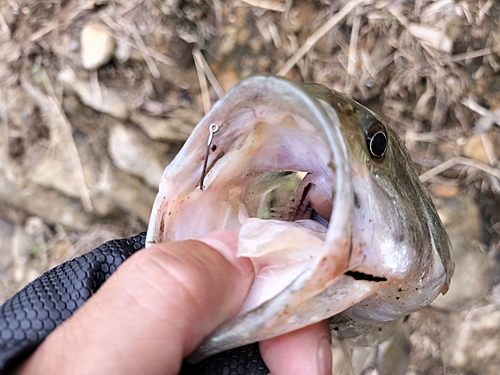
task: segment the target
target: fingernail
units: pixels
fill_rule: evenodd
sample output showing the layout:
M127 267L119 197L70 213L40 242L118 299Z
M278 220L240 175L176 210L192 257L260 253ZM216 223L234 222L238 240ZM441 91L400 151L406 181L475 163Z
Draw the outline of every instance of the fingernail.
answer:
M235 232L227 230L217 230L197 239L218 251L222 255L231 263L237 267L243 274L253 273L253 267L251 261L245 257L236 257L238 240L238 234Z
M318 375L332 375L332 362L331 341L331 337L324 335L320 338L318 345Z

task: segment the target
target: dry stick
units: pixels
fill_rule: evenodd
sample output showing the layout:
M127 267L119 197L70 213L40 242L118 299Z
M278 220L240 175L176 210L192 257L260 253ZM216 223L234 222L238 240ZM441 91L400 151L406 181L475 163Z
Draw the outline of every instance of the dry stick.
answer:
M242 0L243 2L253 6L269 10L271 10L279 12L284 12L286 8L286 4L268 0Z
M64 138L69 154L77 184L81 201L85 211L88 212L92 212L93 208L82 165L76 145L73 138L71 125L68 120L63 111L60 103L57 99L56 93L47 74L43 68L40 72L42 74L43 80L47 83L46 88L48 94L47 101L50 110L54 116L57 122L62 129L62 135Z
M64 14L60 16L58 20L53 21L53 22L37 31L30 36L29 41L33 42L47 34L53 30L59 27L59 19L63 18L64 18L64 25L68 25L70 23L84 11L92 9L95 5L95 1L89 0L81 3L77 5L71 5L74 9L67 10L67 8L63 10ZM65 17L62 17L67 13L69 14Z
M4 153L0 155L0 160L3 160L2 164L6 167L9 157L9 126L8 113L7 94L7 90L6 88L0 91L0 117L2 124L2 131L3 135L2 137L5 143ZM2 169L0 166L0 170Z
M494 4L496 0L488 0L488 1L483 7L478 10L480 10L480 14L488 14L488 12L490 9Z
M482 116L484 116L491 115L491 111L481 106L477 103L470 99L466 98L461 101L461 105L462 104L471 110L477 113Z
M10 40L11 36L10 28L8 26L1 12L0 13L0 24L2 32L5 35L4 40Z
M492 52L491 48L484 48L484 49L467 52L451 56L451 61L456 62L460 61L488 55L492 53Z
M360 16L355 17L353 22L351 34L349 51L348 60L348 66L347 71L348 75L352 77L356 70L356 59L358 39L359 35L360 23Z
M90 85L92 90L93 96L95 101L100 105L102 104L102 93L100 88L97 70L93 69L90 73Z
M135 43L129 40L129 38L118 32L122 27L113 20L107 15L103 13L99 16L110 28L112 31L112 36L116 39L125 44L133 48L139 49L139 46ZM140 52L151 57L156 60L166 65L170 66L174 66L175 62L170 58L144 45L144 49Z
M268 29L271 39L278 50L282 47L282 45L279 33L275 23L273 22L269 22L267 26L268 26Z
M218 97L220 98L224 95L224 91L216 78L207 62L203 56L203 55L199 49L193 49L193 56L194 58L200 66L213 88Z
M161 75L156 65L152 59L145 51L147 51L147 48L142 39L139 33L135 24L134 24L129 27L136 43L137 47L143 56L146 63L153 77L157 79L160 78Z
M425 172L419 176L420 181L423 182L427 181L431 178L459 164L468 166L476 168L490 174L500 180L500 170L487 165L481 162L467 158L463 157L455 157L448 160Z
M487 157L490 166L498 166L498 160L495 155L494 152L494 147L490 139L486 133L482 133L480 136L481 141ZM490 178L492 184L494 188L498 191L500 191L500 181L496 179L492 178Z
M338 12L323 25L310 36L306 41L294 54L280 69L277 73L278 76L283 76L287 74L290 70L322 37L326 34L335 26L341 21L358 5L367 1L368 0L353 0L347 4Z
M290 49L295 53L299 48L298 42L296 36L293 32L287 32L287 37L290 43ZM306 64L305 60L300 59L297 63L298 66L303 80L306 80L307 73Z
M222 6L220 2L220 0L212 0L217 23L219 25L221 25L223 20Z
M482 144L484 149L490 165L495 166L499 163L495 155L494 151L494 147L490 139L486 133L482 133L480 136Z
M205 74L204 75L203 70L196 56L200 52L198 49L194 48L192 52L199 81L202 98L205 115L210 110L211 106L210 95L209 97L208 87Z

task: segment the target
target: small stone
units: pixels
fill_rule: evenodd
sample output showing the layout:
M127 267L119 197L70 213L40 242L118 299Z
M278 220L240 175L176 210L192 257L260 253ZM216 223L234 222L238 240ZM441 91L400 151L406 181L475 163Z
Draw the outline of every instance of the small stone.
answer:
M463 311L479 304L485 303L491 288L495 261L482 251L483 223L479 208L472 199L464 197L440 201L436 203L439 214L452 243L452 256L455 263L455 271L451 281L450 288L445 296L441 295L431 304L436 308L447 311Z
M132 54L132 48L130 44L119 41L117 41L116 49L115 52L115 56L117 60L121 62L125 62L129 60Z
M451 53L453 48L453 41L444 31L422 24L411 23L406 27L412 35L416 38L436 49L444 52Z
M433 197L448 199L453 198L457 196L459 192L459 187L455 185L433 184L431 188L431 192Z
M89 107L99 112L106 113L116 118L125 119L128 117L128 106L123 96L115 90L108 88L101 84L100 87L100 93L95 93L92 88L89 82L84 81L78 78L75 73L70 69L68 68L63 70L59 73L58 78L65 86L70 91L75 92L82 102Z
M157 118L139 113L135 112L131 113L131 120L140 126L143 130L151 139L163 141L185 141L189 136L196 125L201 119L201 114L193 109L178 108L169 113L169 118Z
M57 190L67 196L73 198L80 199L79 186L79 182L76 178L73 164L67 148L63 142L59 142L55 147L54 152L47 153L33 169L35 170L30 175L31 180L37 184L44 187ZM100 165L91 158L83 158L81 162L86 185L89 191L93 208L96 214L103 217L108 215L113 211L114 207L107 199L103 199L97 192L97 183L99 179ZM83 156L93 153L85 142L78 142L79 154Z
M498 349L500 345L500 312L497 306L493 305L489 305L461 313L450 314L447 322L450 332L443 336L444 341L441 347L445 349L445 355L448 359L449 366L453 368L460 369L460 373L481 374L487 375L492 374L498 374L498 369L500 365L500 361L498 355Z
M149 222L151 210L156 194L156 192L149 188L143 183L137 179L115 168L108 166L104 171L100 184L100 192L125 212L131 213L140 219L145 224Z
M463 147L463 152L464 156L468 157L475 160L482 162L489 165L489 161L480 135L474 135L467 139L465 144Z
M90 70L97 69L108 62L112 57L115 47L115 40L100 24L88 24L83 27L81 34L81 53L82 65L85 69Z
M9 205L16 207L21 211L27 212L32 215L41 217L41 218L53 223L60 223L69 228L84 231L88 230L94 218L91 214L88 214L79 209L79 201L68 197L52 189L47 189L39 185L31 184L23 179L19 178L14 180L10 180L0 173L0 201L9 202Z
M111 127L108 145L108 150L112 160L115 165L124 172L129 173L141 178L150 186L156 189L158 187L160 179L167 162L165 156L169 148L166 144L160 145L153 142L145 135L139 131L130 127L127 127L116 121Z
M26 232L26 233L32 236L41 235L45 229L45 225L40 217L32 216L28 218L27 219L25 223L24 228Z

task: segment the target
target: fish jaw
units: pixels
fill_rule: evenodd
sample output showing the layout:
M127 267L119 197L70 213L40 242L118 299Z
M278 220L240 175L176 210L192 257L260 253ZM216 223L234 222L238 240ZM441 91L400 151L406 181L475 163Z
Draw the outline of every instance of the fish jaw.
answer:
M260 341L289 332L325 319L340 312L362 300L376 291L379 287L376 283L365 281L353 281L351 277L343 275L336 276L327 287L320 292L304 300L302 292L315 283L310 280L314 278L313 270L296 278L294 283L274 298L264 303L257 308L241 316L237 316L218 327L216 331L206 338L193 354L188 358L188 362L197 362L222 351Z
M279 335L336 315L347 325L338 331L346 337L357 337L369 327L393 327L393 322L432 301L440 291L445 290L453 271L447 238L430 200L419 183L406 151L395 134L387 127L387 136L391 147L387 153L389 165L371 161L367 154L365 125L380 120L366 108L322 86L312 85L299 86L285 79L265 76L254 76L244 80L230 90L202 120L177 156L165 170L153 209L147 235L147 244L195 238L215 230L228 229L239 233L238 256L250 257L257 275L247 298L238 314L207 337L191 359L198 360L221 351ZM263 220L269 194L291 182L290 173L299 178L293 194L286 197L292 202L278 219ZM216 146L208 155L206 176L201 178L212 123L218 128L211 145ZM402 173L391 171L391 163L397 165ZM397 185L408 182L408 192ZM390 169L388 175L381 166Z
M252 259L258 278L264 272L282 267L281 254L284 250L295 255L286 263L295 267L290 278L279 288L267 293L270 280L257 290L265 293L263 297L245 303L240 314L212 334L198 350L197 359L219 351L279 335L324 319L351 306L377 290L378 283L363 280L357 281L343 274L347 271L351 250L351 236L353 196L347 149L335 111L325 112L321 105L301 87L285 79L266 76L254 76L241 82L230 90L213 108L195 129L185 145L163 174L158 195L153 208L147 238L148 244L199 237L213 230L228 229L241 233L238 254ZM264 174L284 171L306 172L307 176L300 188L303 193L309 185L308 199L316 204L317 212L332 210L326 218L330 226L322 232L311 228L316 222L305 217L305 229L300 222L288 222L256 218L249 214L245 199L252 181ZM220 128L212 140L217 150L210 153L208 161L209 169L205 178L203 191L198 187L209 134L209 126L214 123ZM266 253L257 255L247 252L252 239L258 243L256 252L263 249L262 243L269 241ZM256 234L246 236L256 221L264 230L257 230ZM316 245L307 252L302 245L308 238ZM293 239L283 248L280 238ZM269 234L273 231L280 232L279 236ZM301 237L301 242L292 240ZM331 302L325 305L327 297Z

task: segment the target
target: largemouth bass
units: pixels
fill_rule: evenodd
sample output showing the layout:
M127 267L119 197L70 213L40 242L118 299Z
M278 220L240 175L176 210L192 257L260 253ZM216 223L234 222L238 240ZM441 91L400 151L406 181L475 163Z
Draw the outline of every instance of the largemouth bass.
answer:
M357 345L371 345L384 339L400 319L428 304L448 289L454 266L450 254L450 243L431 200L419 181L407 151L395 133L374 113L339 93L317 84L297 84L286 79L269 76L253 76L242 81L229 90L201 121L173 161L165 169L153 209L147 235L148 243L196 238L214 230L229 229L239 233L238 255L252 259L256 275L254 283L238 315L223 324L202 343L193 358L198 360L221 351L277 336L328 318L334 335Z

